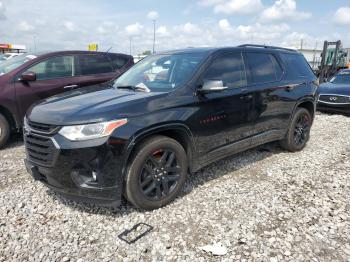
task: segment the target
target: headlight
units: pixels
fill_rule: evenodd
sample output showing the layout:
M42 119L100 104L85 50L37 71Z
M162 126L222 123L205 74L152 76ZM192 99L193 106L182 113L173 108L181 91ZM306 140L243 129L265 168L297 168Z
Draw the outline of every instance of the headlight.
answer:
M72 141L82 141L109 136L115 129L126 124L127 123L127 119L119 119L121 120L117 120L106 122L98 123L82 125L72 126L66 126L62 128L59 132L61 135Z

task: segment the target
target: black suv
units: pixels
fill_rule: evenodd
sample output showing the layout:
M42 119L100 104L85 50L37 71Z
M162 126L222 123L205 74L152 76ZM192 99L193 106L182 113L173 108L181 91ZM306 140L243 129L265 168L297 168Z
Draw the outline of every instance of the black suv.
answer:
M308 140L315 112L315 95L318 85L315 75L302 55L296 51L283 48L251 45L228 48L194 48L165 52L149 56L134 66L113 82L70 92L52 97L31 108L26 115L24 131L26 151L26 168L35 179L41 181L54 190L72 198L108 205L117 205L123 196L136 207L149 210L161 207L174 200L183 186L188 172L194 172L215 161L233 154L271 141L280 140L283 147L290 151L298 151L304 148Z

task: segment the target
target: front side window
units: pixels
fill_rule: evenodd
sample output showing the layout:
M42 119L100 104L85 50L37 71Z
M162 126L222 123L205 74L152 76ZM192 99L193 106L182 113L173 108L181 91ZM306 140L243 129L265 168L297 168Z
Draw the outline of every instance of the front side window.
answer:
M283 72L275 57L271 54L265 53L249 53L245 53L246 63L250 71L250 76L251 74L250 80L251 84L258 84L271 82L275 81L280 80Z
M205 54L200 53L188 54L153 55L146 58L136 64L119 78L115 82L114 86L116 87L135 86L133 87L145 86L151 91L167 92L175 89L188 81L192 76L205 56Z
M80 75L89 75L98 74L109 73L113 72L113 69L111 64L107 57L104 55L79 55L78 58L79 61Z
M37 80L55 79L56 78L71 77L73 76L74 60L73 56L56 56L58 57L53 57L39 63L35 65L28 69L27 70L27 71L31 71L35 73L36 75Z
M247 85L246 75L245 73L243 61L241 53L229 53L227 54L223 54L216 58L215 59L204 74L203 80L218 80L223 81L224 86L235 88L243 87Z

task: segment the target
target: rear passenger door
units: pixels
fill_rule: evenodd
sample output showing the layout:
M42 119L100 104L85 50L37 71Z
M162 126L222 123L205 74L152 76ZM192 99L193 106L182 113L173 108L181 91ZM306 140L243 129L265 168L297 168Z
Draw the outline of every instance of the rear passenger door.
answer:
M293 109L293 101L290 96L290 92L289 87L282 82L283 72L284 70L281 62L278 57L274 53L256 52L244 52L244 58L247 70L248 88L253 93L254 99L254 109L252 113L254 124L254 135L252 143L254 144L258 144L278 139L285 134L284 133L288 125L290 116Z
M79 87L83 87L85 86L97 84L109 81L115 77L116 73L110 61L105 54L99 54L94 53L90 54L82 54L76 55L77 65L76 76L78 77Z

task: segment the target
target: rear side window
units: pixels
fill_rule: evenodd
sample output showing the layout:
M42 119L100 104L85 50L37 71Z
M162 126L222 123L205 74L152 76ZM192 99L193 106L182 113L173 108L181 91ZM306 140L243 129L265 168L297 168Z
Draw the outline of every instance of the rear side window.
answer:
M303 56L299 54L293 54L281 53L280 56L286 68L286 78L287 80L291 80L301 78L315 79L315 76L312 70L307 62Z
M281 67L276 59L274 55L265 53L245 53L245 57L247 68L249 68L250 74L250 84L258 84L272 82L280 80L282 76L283 72Z
M227 54L222 54L214 60L207 70L204 75L204 80L222 80L225 86L229 87L229 88L233 87L234 88L246 86L247 84L243 61L241 53L225 53Z
M114 68L115 69L119 69L123 67L128 61L129 59L127 57L118 55L110 54L108 55L111 61Z
M41 80L58 78L67 77L73 77L74 60L73 56L59 56L57 57L53 57L43 61L35 65L28 69L26 70L34 72L36 75L37 80Z
M107 73L113 72L113 69L111 64L107 57L104 55L79 55L78 57L79 71L80 75L89 75Z

